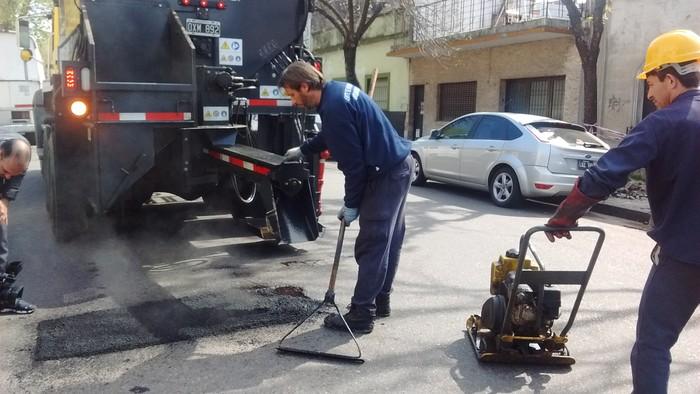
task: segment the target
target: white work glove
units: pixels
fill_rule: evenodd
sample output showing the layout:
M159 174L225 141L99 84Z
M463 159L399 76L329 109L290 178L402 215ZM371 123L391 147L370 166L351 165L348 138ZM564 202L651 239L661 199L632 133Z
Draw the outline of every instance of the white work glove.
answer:
M301 151L300 147L295 147L288 150L287 151L284 156L285 157L285 161L297 161L301 159L303 155L302 151Z
M359 209L357 208L349 208L345 206L343 206L339 211L337 216L339 220L344 220L346 224L347 225L348 225L353 221L357 219L359 215Z

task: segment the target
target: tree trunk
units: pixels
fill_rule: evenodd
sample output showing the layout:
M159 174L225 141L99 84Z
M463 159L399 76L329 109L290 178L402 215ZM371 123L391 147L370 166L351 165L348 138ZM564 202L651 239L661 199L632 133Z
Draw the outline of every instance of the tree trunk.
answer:
M597 123L597 61L594 59L584 59L582 56L582 61L584 85L584 107L583 122L592 125Z
M346 43L343 48L345 63L346 81L356 86L361 88L355 72L356 59L357 43Z

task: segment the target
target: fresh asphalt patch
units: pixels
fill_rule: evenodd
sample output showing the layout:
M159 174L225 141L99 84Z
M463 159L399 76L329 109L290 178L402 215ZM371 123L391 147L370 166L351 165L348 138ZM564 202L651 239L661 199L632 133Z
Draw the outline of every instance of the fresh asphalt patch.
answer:
M148 302L129 307L97 311L39 322L34 359L40 361L89 356L146 347L155 345L188 340L266 326L293 323L299 321L311 313L321 303L303 295L303 290L296 288L257 288L252 290L256 300L244 309L230 309L230 304L217 303L216 295Z

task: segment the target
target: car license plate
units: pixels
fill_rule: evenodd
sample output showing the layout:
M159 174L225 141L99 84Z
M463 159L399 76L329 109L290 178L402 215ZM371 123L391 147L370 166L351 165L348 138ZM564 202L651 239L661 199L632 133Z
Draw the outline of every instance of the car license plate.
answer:
M189 17L186 21L186 28L187 32L191 35L214 37L220 37L221 31L221 23L218 21L201 20L197 19L191 19Z
M591 160L578 160L577 167L578 165L578 169L583 170L585 170L594 166L595 164L595 162Z

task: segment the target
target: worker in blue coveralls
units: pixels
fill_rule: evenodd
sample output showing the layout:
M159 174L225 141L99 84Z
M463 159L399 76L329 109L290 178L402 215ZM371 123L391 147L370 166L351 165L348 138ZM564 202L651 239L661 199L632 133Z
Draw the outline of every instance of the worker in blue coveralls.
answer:
M10 202L15 200L25 173L31 160L31 146L27 140L22 137L0 139L0 313L30 314L34 312L35 307L22 299L23 288L12 285L22 268L19 261L8 262L8 236L9 210Z
M642 73L636 78L645 80L648 87L648 98L658 109L641 121L619 145L602 156L597 163L582 176L547 224L552 227L572 227L590 207L626 183L629 173L640 168L647 168L647 189L654 227L647 233L657 244L652 253L652 267L642 294L639 309L635 343L631 353L631 364L634 393L667 393L671 356L670 349L676 342L680 333L700 303L700 190L700 48L700 36L690 30L676 30L661 35L649 44ZM571 237L569 232L560 230L546 233L549 239Z
M344 205L337 216L348 225L359 218L360 229L355 245L355 256L358 266L358 276L349 312L343 316L351 329L359 333L369 333L373 330L375 317L388 317L390 313L390 295L398 264L405 231L404 209L414 167L409 142L400 137L380 108L356 86L347 83L324 80L322 73L306 62L294 62L283 71L279 84L291 98L293 105L317 110L322 120L322 129L317 136L286 152L287 160L297 160L303 156L329 150L345 177ZM324 324L328 328L346 330L340 315L332 314L325 319Z

